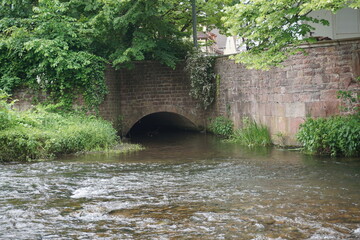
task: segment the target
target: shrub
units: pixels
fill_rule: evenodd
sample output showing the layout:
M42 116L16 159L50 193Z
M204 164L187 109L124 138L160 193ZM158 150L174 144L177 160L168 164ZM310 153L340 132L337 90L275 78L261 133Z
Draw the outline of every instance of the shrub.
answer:
M233 134L233 122L229 119L225 117L221 116L211 119L208 127L208 131L216 135L221 137L228 138Z
M271 137L268 129L265 125L258 124L254 121L244 117L243 122L243 126L242 128L235 131L230 141L239 143L250 147L255 146L268 146L272 144Z
M43 158L50 158L57 155L85 151L105 149L112 147L118 142L118 138L116 134L116 130L112 127L111 123L99 118L78 113L53 113L45 111L44 108L39 107L31 111L19 112L7 108L7 114L11 117L8 124L0 130L0 161L24 161Z
M360 156L360 119L359 115L354 115L352 116L336 116L328 118L316 118L318 119L308 118L300 127L297 137L298 141L302 144L306 152L314 154L324 154L334 156L342 155L347 156Z
M47 151L46 146L46 141L52 137L51 132L47 131L43 131L37 128L32 128L21 126L17 126L15 127L9 128L3 131L0 131L0 161L29 161L33 159L38 159L51 158L53 155L53 153Z

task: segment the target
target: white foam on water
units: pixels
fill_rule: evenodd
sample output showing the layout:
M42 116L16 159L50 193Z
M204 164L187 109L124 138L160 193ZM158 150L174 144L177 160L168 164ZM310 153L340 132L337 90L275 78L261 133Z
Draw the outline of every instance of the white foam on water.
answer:
M257 230L264 230L265 228L266 227L262 224L257 223L253 226L255 226Z
M84 211L78 211L80 212L75 212L70 214L70 216L74 218L81 219L83 221L90 222L94 222L104 220L108 220L109 218L105 215L99 212L92 212L92 213Z
M84 187L86 188L81 188L74 191L71 197L72 198L80 198L89 197L89 195L93 190L93 189L89 187Z
M323 240L327 239L332 240L336 240L339 238L334 236L335 235L319 234L315 234L313 235L308 239L311 240Z
M255 236L257 237L250 239L253 240L284 240L284 239L280 237L278 238L271 238L263 236Z

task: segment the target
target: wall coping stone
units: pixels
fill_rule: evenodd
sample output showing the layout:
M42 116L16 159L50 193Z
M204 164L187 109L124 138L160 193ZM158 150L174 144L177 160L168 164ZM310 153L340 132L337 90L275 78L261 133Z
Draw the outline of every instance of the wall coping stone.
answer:
M329 40L325 40L312 43L305 43L300 45L299 47L304 49L313 48L327 47L331 46L346 45L350 44L359 43L360 45L360 38L349 38L345 39ZM214 56L216 58L221 58L233 56L238 54L239 53L235 53L231 54L227 54Z

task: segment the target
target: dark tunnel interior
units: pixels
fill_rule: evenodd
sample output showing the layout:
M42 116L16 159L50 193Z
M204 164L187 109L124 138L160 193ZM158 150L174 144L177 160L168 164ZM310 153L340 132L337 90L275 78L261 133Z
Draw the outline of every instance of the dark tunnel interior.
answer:
M140 137L138 136L153 137L159 135L163 133L167 133L171 131L197 131L199 130L194 123L179 114L167 112L160 112L156 113L150 114L142 118L134 124L126 136L127 138Z

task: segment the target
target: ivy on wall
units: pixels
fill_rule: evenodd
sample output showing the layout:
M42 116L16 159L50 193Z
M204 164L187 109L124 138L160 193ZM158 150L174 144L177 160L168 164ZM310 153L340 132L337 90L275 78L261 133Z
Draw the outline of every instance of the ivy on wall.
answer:
M191 84L190 96L199 101L200 105L206 110L213 102L215 98L216 90L216 82L215 84L216 75L214 72L214 64L215 60L214 57L206 56L197 49L192 52L188 54L186 61L186 70L190 76L190 86Z

